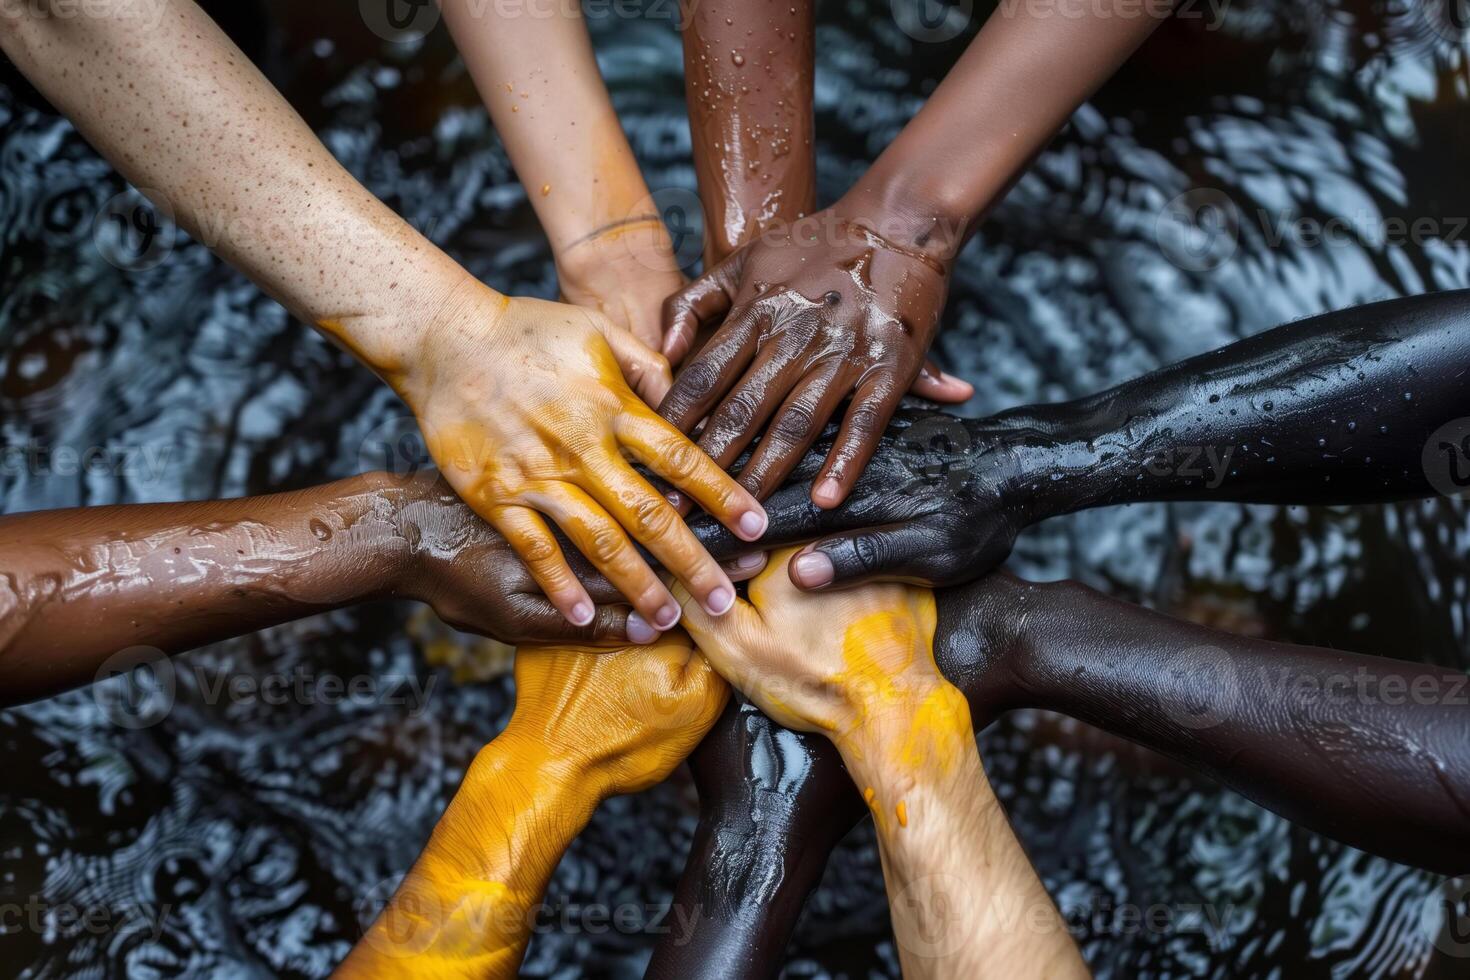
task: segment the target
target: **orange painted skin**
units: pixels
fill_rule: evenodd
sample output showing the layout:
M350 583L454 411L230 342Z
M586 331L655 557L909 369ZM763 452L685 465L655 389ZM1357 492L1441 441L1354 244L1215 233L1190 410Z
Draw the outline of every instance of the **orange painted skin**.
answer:
M701 546L666 499L632 469L627 457L643 463L746 540L758 538L767 524L761 506L680 433L658 417L624 380L625 376L649 399L668 378L661 358L600 315L575 306L530 299L509 299L473 281L467 281L422 346L401 361L380 365L380 371L416 413L432 456L457 494L512 544L549 600L573 623L585 622L594 607L545 522L552 519L590 561L628 599L644 622L662 631L678 622L679 606L633 545L638 540L716 615L728 608L734 594L729 578Z
M1087 969L1059 914L1028 861L986 779L975 744L968 702L939 672L932 654L936 612L932 590L903 585L870 585L829 593L803 593L791 582L786 565L797 549L774 553L765 571L750 583L750 602L741 602L718 624L691 602L686 604L685 625L713 666L777 722L796 729L821 732L832 740L873 815L899 955L906 978L995 977L1084 977ZM1036 929L1015 929L1016 915Z
M498 978L515 976L527 945L538 904L562 855L604 798L648 789L665 779L706 734L725 704L729 689L680 630L651 645L610 652L568 647L522 648L515 665L517 704L507 729L479 753L426 847L386 907L336 973L340 977Z

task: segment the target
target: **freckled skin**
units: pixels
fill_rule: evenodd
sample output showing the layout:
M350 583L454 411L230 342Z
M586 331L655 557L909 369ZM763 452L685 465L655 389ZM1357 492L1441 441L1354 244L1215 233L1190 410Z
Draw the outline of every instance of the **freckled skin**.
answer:
M633 392L657 403L669 383L664 358L599 313L569 305L510 299L481 284L376 199L335 161L297 114L195 3L177 0L157 6L156 17L139 17L131 5L106 5L84 17L53 17L41 3L6 18L0 46L22 71L135 186L146 189L188 229L291 310L363 361L410 403L431 447L454 452L454 461L436 457L452 487L519 550L543 592L570 621L581 623L594 614L593 603L550 533L546 519L581 511L575 535L595 526L594 565L635 594L624 593L646 619L674 606L628 539L631 535L706 598L730 587L723 574L678 522L668 519L664 498L628 472L619 455L625 450L732 525L743 515L764 526L758 504L670 427L634 404ZM535 423L554 404L569 412L584 429L555 431ZM513 470L533 482L510 485L503 477ZM640 517L621 525L608 508ZM617 432L610 417L622 408Z
M681 632L673 632L654 645L607 652L555 647L522 649L516 659L516 708L506 730L479 753L426 847L386 907L335 974L342 977L512 978L516 975L535 921L535 910L566 847L585 826L602 799L648 789L665 779L706 733L728 699L728 689Z
M528 197L550 241L564 299L598 311L656 351L661 343L660 307L664 297L682 286L685 278L675 263L672 246L602 80L579 5L537 0L520 9L463 0L448 0L439 6L524 185L537 190Z
M1207 500L1302 504L1370 503L1432 496L1423 454L1432 434L1453 419L1470 416L1470 388L1463 379L1470 362L1470 291L1460 290L1363 305L1287 324L1076 401L1016 408L988 418L966 421L925 409L903 408L881 438L876 455L848 501L832 511L812 506L808 483L819 473L830 430L796 470L792 483L766 501L771 524L763 543L774 545L819 539L804 552L819 551L831 561L836 585L888 578L936 586L969 581L1002 562L1022 529L1045 518L1087 508L1144 500ZM717 556L736 546L699 518L694 529Z
M852 398L841 433L811 491L818 506L835 507L850 493L904 393L918 380L943 308L954 259L989 207L1078 105L1120 65L1160 21L1150 16L1122 18L1080 9L1068 17L1047 6L993 15L927 103L856 184L833 206L786 227L772 226L666 302L664 351L676 363L701 328L723 323L709 344L681 372L660 411L686 433L708 414L711 420L700 444L726 466L764 428L767 437L741 475L742 483L762 499L780 486L845 398ZM691 119L738 119L732 107L722 117L703 103L731 103L718 81L697 97L690 80ZM686 68L718 64L697 38L686 34ZM732 147L727 122L722 140L701 135L714 125L702 121L693 131L712 146ZM701 170L701 188L733 180L728 172L707 178ZM729 213L738 195L728 191L721 201Z
M599 606L593 623L575 628L546 600L513 550L430 472L410 480L374 473L298 492L207 502L83 508L0 516L0 706L28 702L91 682L109 657L133 646L148 646L170 654L327 610L381 598L410 598L429 603L446 623L508 642L623 642L627 610L614 588L573 555Z

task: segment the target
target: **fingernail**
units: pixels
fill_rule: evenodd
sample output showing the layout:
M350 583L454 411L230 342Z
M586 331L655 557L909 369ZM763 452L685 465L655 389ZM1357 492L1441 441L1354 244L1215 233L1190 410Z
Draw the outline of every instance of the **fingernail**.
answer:
M734 565L740 569L749 569L757 567L764 563L766 559L764 552L757 551L742 555L735 560Z
M768 524L768 518L762 509L758 511L748 511L740 516L738 523L738 527L740 534L744 539L752 541L760 538L766 531Z
M637 644L648 644L657 639L659 633L651 626L636 612L630 612L626 625L626 634L630 642Z
M583 601L578 601L572 608L570 618L570 622L576 626L585 626L592 622L594 615L594 608L589 602Z
M814 502L823 507L830 507L836 504L840 489L837 481L829 477L818 482L813 489L812 498Z
M710 592L704 603L705 608L711 615L720 616L726 613L733 605L735 597L733 589L724 586L720 586Z
M793 577L798 585L807 588L816 588L830 584L834 576L834 567L829 557L822 552L814 551L799 555L793 560L792 567Z
M669 603L662 607L655 616L654 625L660 630L667 630L671 628L678 622L681 612L679 605L675 603Z

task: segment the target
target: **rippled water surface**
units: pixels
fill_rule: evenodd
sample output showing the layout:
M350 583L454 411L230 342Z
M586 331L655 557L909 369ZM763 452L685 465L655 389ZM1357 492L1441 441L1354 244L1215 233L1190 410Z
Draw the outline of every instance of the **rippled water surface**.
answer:
M1470 286L1470 230L1445 217L1470 214L1467 46L1411 8L1345 0L1230 4L1220 30L1205 30L1215 8L1167 25L1034 164L960 261L939 351L979 389L968 413L1079 395L1293 318L1382 297ZM178 705L161 723L135 731L112 724L91 691L0 713L0 894L61 909L104 909L109 928L86 932L56 918L0 935L0 973L30 976L322 976L346 953L367 911L414 858L474 752L504 725L513 697L502 668L457 681L445 658L494 659L484 643L450 633L413 606L380 604L318 617L203 649L184 659ZM92 240L93 217L125 186L70 128L13 80L0 90L0 445L112 449L133 465L78 475L50 462L0 471L2 510L253 494L309 485L375 465L358 453L366 432L404 411L387 390L192 241L142 272L109 265ZM987 769L1048 886L1080 929L1086 955L1100 977L1463 977L1465 961L1439 960L1419 919L1435 878L1328 842L1145 752L1053 716L1022 712L982 736ZM1077 577L1117 595L1239 631L1467 668L1466 509L1438 500L1404 506L1313 510L1195 504L1130 506L1052 521L1022 538L1012 567L1033 578ZM404 216L498 289L551 297L556 284L534 217L441 26L423 45L388 50L361 23L356 6L272 2L217 4L222 20L350 169ZM851 0L822 5L817 86L821 195L832 200L911 115L967 40L917 45L897 29L888 3ZM607 803L561 864L547 900L575 923L580 903L666 904L691 837L695 797L682 773L655 792ZM667 19L593 18L604 73L652 188L693 187L677 34ZM896 976L875 851L866 828L845 841L799 927L789 976ZM205 697L211 680L231 671L412 677L437 683L425 705L233 703ZM529 976L639 976L655 935L565 930L558 923L534 940L523 971ZM1158 224L1167 202L1188 192L1223 195L1238 220L1238 246L1222 260ZM1322 245L1282 231L1284 222L1338 216L1354 229L1429 216L1436 224L1385 242L1371 233ZM1168 906L1168 927L1142 931L1116 909Z

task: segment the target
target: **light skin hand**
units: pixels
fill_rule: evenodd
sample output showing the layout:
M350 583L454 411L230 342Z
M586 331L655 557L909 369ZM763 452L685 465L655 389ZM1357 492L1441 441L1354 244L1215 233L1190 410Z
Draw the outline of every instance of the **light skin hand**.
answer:
M564 300L599 312L656 351L662 342L660 308L663 298L684 285L670 241L603 83L579 5L548 4L511 14L500 6L465 0L441 0L442 13L551 244Z
M431 455L454 490L517 549L543 593L574 625L586 624L594 614L593 600L575 575L547 523L548 517L631 603L642 620L663 631L678 622L678 606L633 543L635 539L718 615L729 607L734 595L728 576L695 539L669 502L632 469L630 457L693 499L744 541L756 540L764 531L765 517L758 503L691 443L653 413L624 380L628 363L640 366L629 378L645 390L662 375L662 359L600 316L575 306L528 299L510 300L472 283L442 317L418 352L387 377L418 417Z
M514 978L527 945L538 904L565 849L588 822L599 803L610 796L642 791L664 780L707 732L728 699L728 688L678 630L651 645L608 652L569 647L524 648L518 653L515 672L518 703L507 729L480 752L425 849L378 918L336 973L343 977Z
M782 570L793 552L773 554L768 570L750 583L750 603L742 602L718 627L692 603L687 606L685 623L711 664L781 725L825 734L837 747L875 817L898 947L906 976L937 977L1086 976L1086 968L1061 919L1011 831L982 771L965 697L939 674L931 651L936 620L933 592L908 586L874 585L820 596L799 591ZM1010 917L1019 913L1032 929L1019 931Z

